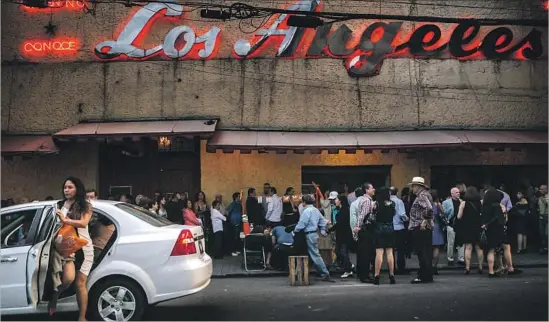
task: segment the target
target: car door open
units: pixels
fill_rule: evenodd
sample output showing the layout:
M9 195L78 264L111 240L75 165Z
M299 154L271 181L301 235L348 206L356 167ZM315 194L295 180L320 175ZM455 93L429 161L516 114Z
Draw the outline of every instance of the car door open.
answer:
M27 262L27 280L28 294L31 294L31 298L32 304L36 307L41 300L44 294L46 278L48 273L50 255L54 234L60 227L56 217L53 211L53 207L47 207L45 210L44 219L37 237L38 242L31 249L29 253L29 259Z

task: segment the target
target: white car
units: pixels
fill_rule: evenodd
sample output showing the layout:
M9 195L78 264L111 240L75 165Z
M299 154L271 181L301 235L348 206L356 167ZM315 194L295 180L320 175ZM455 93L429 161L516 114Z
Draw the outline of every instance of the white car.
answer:
M114 224L115 230L103 249L94 246L95 257L93 267L88 279L89 300L88 313L94 320L116 321L139 320L148 306L199 292L209 285L212 273L212 259L205 252L205 241L202 227L177 225L142 208L125 203L101 200L92 202L93 216L88 227L93 240L99 225ZM47 305L52 293L52 275L48 269L54 229L59 227L57 216L53 212L54 201L23 204L1 209L1 315L47 313ZM78 310L74 289L74 285L60 295L57 305L57 312ZM79 251L75 260L79 261Z

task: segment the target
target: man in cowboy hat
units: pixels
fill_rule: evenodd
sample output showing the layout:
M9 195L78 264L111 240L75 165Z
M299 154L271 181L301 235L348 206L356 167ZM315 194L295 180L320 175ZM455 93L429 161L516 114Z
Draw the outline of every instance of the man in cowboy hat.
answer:
M433 215L432 198L425 183L424 177L414 177L410 185L413 192L417 197L412 204L410 212L410 217L409 230L411 230L420 266L417 278L411 281L414 284L433 282L432 263L432 232L434 224Z

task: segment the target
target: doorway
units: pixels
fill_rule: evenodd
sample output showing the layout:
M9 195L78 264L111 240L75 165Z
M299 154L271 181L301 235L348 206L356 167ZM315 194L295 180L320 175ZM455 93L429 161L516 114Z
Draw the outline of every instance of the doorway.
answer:
M353 192L355 188L359 187L365 182L369 182L377 188L384 186L389 186L391 182L391 165L384 165L380 166L302 166L302 192L308 192L310 186L313 181L320 185L322 192L328 190L343 193L345 184L349 187L349 192Z
M135 196L140 193L151 198L157 190L163 193L188 192L193 199L195 195L200 189L200 166L199 139L191 141L190 148L185 150L163 151L158 149L156 141L150 140L143 140L139 142L120 142L113 144L105 144L101 146L99 166L100 198L106 198L110 193L113 197L120 193L129 193Z

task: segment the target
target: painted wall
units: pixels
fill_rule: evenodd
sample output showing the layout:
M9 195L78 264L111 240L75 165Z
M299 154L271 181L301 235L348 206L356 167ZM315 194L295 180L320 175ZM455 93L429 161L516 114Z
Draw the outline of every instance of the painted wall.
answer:
M354 154L345 154L342 150L339 155L329 154L325 151L321 154L294 154L290 151L286 154L277 154L273 152L260 154L253 150L251 154L241 154L237 151L231 154L225 154L220 151L208 154L205 150L205 140L201 148L201 183L202 189L208 197L220 193L227 199L233 192L252 187L262 189L263 183L268 182L282 191L287 187L301 187L301 166L353 166L376 165L392 165L391 172L391 184L401 189L415 176L423 176L429 184L431 166L436 165L540 165L547 164L547 149L525 149L521 151L512 151L508 149L500 152L494 151L463 151L419 153L412 157L392 149L388 154L377 151L367 155L362 151L358 151Z
M61 198L63 180L68 176L75 176L80 178L87 189L97 188L98 172L98 152L97 145L91 142L85 144L75 145L69 149L61 149L59 155L54 155L34 156L29 159L24 159L20 156L10 160L1 159L1 170L2 182L1 186L2 199L13 198L16 202L25 197L31 200L37 199L42 200L51 195L55 198Z

